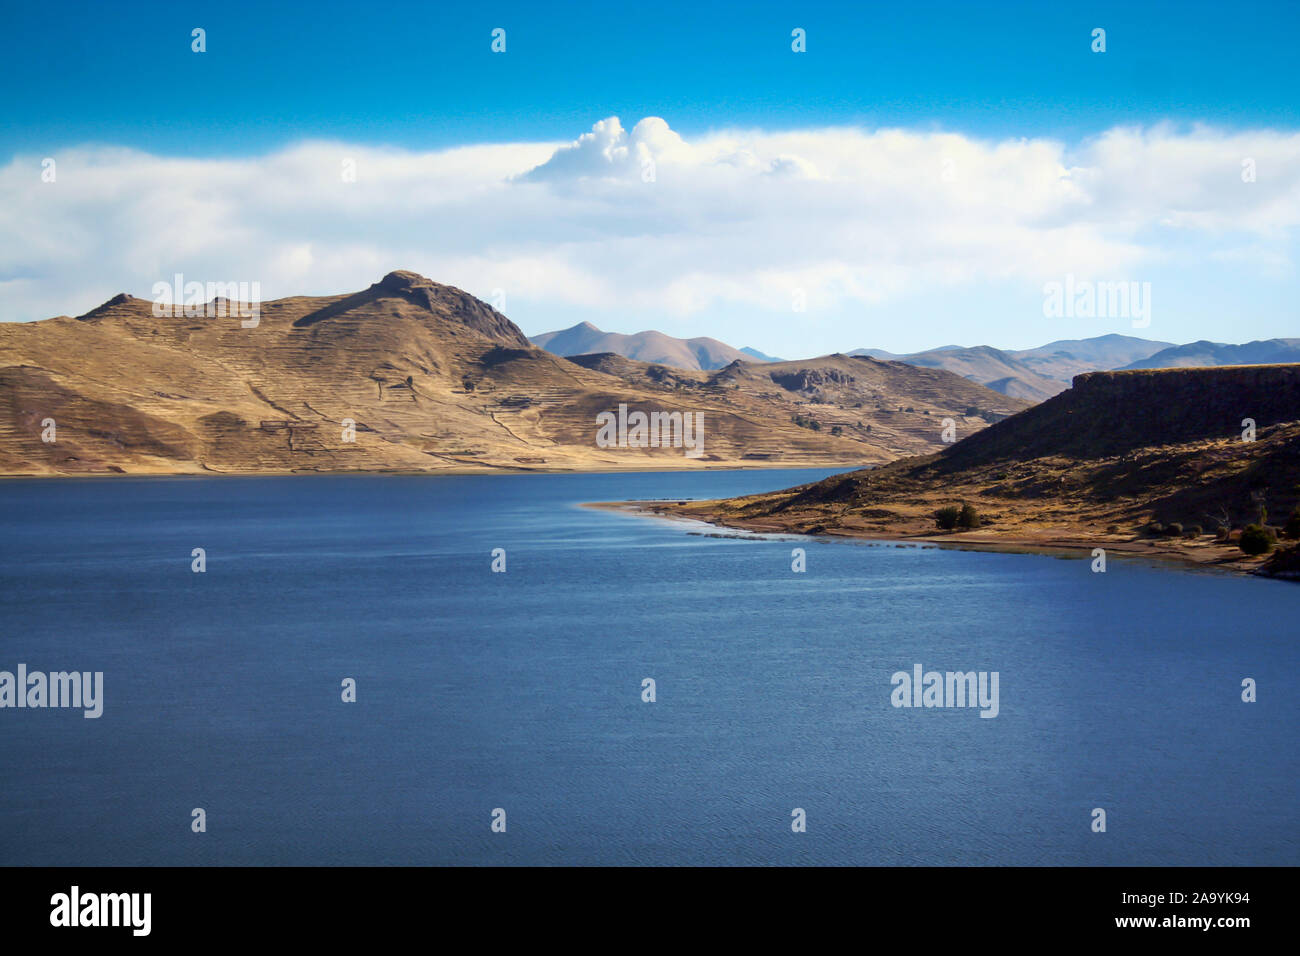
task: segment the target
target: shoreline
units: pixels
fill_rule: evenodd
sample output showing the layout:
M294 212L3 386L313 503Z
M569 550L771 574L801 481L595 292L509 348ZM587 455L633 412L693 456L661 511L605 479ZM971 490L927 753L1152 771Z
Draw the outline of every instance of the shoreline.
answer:
M1005 534L989 530L949 532L832 527L803 531L777 519L742 519L711 506L723 503L709 500L665 498L645 500L582 502L578 506L697 524L705 528L771 535L884 542L908 542L958 550L1067 556L1087 560L1094 548L1104 548L1107 553L1190 569L1298 581L1300 576L1261 573L1266 558L1245 556L1237 547L1200 539L1189 544L1185 539L1150 539L1053 529L1034 534ZM458 467L433 470L266 470L243 472L192 471L55 473L51 474L0 474L0 481L28 481L122 479L183 479L358 476L365 477L479 477L493 475L583 475L731 471L823 470L850 467L841 462L764 464L712 464L694 468L637 466L588 469L491 466Z
M488 465L430 469L351 469L230 471L226 472L210 470L188 471L99 471L80 473L1 473L0 481L36 480L152 478L184 479L189 478L235 478L333 476L473 476L500 475L580 475L658 473L694 473L718 471L758 471L843 469L850 470L863 467L861 461L847 462L834 461L805 463L735 463L721 462L693 467L642 465L615 466L604 468L504 466Z
M1110 555L1144 559L1185 569L1286 580L1280 576L1258 574L1264 559L1246 557L1236 546L1202 543L1181 546L1164 539L1134 539L1130 537L1074 534L1064 531L1034 535L1005 535L989 531L939 533L831 528L813 533L796 530L772 519L740 519L709 508L687 513L665 499L584 503L586 507L683 522L693 522L707 528L816 538L927 544L953 549L994 553L1020 553L1059 556L1067 555L1083 560L1091 558L1093 548L1102 548Z

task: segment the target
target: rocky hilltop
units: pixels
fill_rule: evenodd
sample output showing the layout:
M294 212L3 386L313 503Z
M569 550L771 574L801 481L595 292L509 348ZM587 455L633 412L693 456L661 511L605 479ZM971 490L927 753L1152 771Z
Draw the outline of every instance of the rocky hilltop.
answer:
M778 492L729 500L656 507L662 511L751 529L876 536L919 536L987 545L1095 545L1199 560L1243 563L1243 554L1233 543L1235 532L1251 522L1282 523L1300 504L1300 364L1088 373L1076 377L1070 390L963 439L939 453L915 457ZM935 512L967 504L979 526L940 534Z
M80 316L0 325L0 473L7 475L234 473L317 471L477 471L505 469L575 470L865 464L938 449L945 417L965 435L1028 405L946 372L837 356L775 366L737 361L719 371L685 371L606 355L571 361L532 345L510 319L469 293L399 270L360 292L326 297L292 297L261 303L256 324L228 314L155 314L153 302L123 294ZM692 459L679 447L599 447L596 416L624 405L630 410L703 415L703 455Z

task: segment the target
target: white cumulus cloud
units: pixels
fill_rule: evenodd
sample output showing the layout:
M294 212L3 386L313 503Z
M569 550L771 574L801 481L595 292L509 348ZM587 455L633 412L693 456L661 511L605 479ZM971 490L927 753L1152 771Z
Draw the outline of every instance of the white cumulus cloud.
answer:
M420 152L314 140L253 158L178 158L92 145L58 152L55 182L42 182L42 155L17 155L0 173L0 320L24 320L87 310L120 290L147 297L153 284L181 271L187 279L260 281L264 297L355 291L395 268L411 269L486 297L501 288L509 304L692 316L721 306L787 314L796 289L812 308L870 307L935 287L1008 283L1030 288L1062 275L1124 279L1175 262L1253 263L1274 275L1293 268L1293 233L1300 220L1300 133L1270 130L1228 132L1207 127L1117 128L1075 145L1048 139L986 140L949 132L833 127L777 132L730 128L684 139L659 117L644 117L629 130L610 116L570 143L509 143ZM1257 172L1253 183L1242 180L1246 161Z

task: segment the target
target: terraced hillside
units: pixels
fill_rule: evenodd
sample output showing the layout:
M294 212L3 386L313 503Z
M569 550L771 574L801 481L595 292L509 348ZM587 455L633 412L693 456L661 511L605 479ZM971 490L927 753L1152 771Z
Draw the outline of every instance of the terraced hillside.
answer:
M83 316L0 324L0 474L41 475L542 469L574 470L864 464L941 448L941 420L950 417L962 435L1026 405L946 373L834 356L803 363L734 363L722 371L689 373L622 359L623 366L590 357L574 362L531 345L510 319L468 294L409 272L394 272L360 293L322 297L293 297L262 303L255 328L235 316L154 315L153 302L121 294ZM596 415L622 406L634 410L694 413L703 416L704 455L690 459L680 447L602 448L596 444Z

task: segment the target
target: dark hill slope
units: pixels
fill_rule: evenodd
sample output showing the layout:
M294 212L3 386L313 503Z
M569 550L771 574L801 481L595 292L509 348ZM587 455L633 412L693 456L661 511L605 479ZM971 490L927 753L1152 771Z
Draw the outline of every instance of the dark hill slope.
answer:
M1192 370L1170 369L1087 373L1075 377L1072 388L960 442L942 456L944 470L955 471L993 460L1036 458L1051 455L1092 458L1118 454L1140 447L1174 444L1201 439L1240 436L1243 419L1253 419L1257 428L1300 418L1300 366L1294 365L1223 367Z
M1100 543L1125 547L1140 539L1147 522L1180 523L1186 531L1200 525L1206 536L1162 545L1165 551L1193 550L1226 560L1242 558L1231 546L1213 543L1208 532L1259 520L1261 506L1276 525L1300 504L1300 364L1094 373L1078 376L1070 391L986 428L941 452L835 476L805 486L742 498L664 507L658 510L753 529L891 536L936 534L935 511L942 506L967 502L981 514L982 527L959 538L984 543ZM1255 441L1243 440L1242 419L1256 421Z

